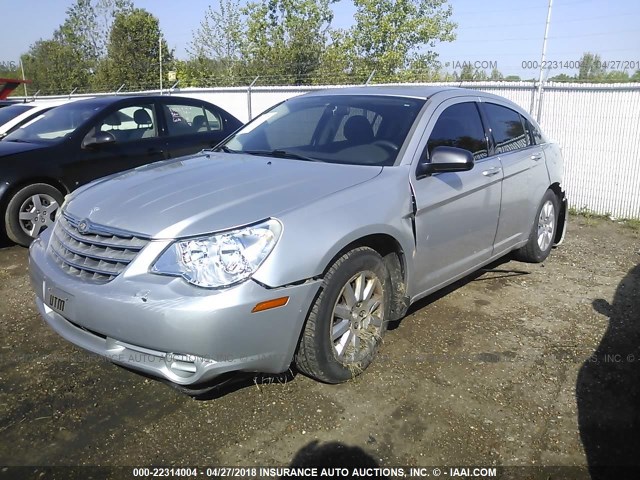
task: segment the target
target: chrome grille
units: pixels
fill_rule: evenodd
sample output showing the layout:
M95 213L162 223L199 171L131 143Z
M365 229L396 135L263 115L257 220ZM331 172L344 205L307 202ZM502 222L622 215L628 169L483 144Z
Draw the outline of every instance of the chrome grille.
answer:
M100 283L106 283L117 277L147 244L150 240L137 234L117 230L101 226L93 226L89 232L84 234L79 231L78 225L82 222L64 214L57 219L48 247L50 255L65 272L83 279Z

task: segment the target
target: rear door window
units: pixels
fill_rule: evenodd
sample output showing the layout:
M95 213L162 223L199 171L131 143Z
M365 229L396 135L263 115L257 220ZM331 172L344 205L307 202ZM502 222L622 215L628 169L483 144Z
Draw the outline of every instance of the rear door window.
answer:
M218 132L222 130L223 126L223 121L219 114L201 106L175 103L171 103L164 106L163 108L169 136L187 135L210 132Z
M488 117L489 124L491 128L495 144L496 154L501 154L526 148L530 143L525 132L523 124L519 113L509 108L499 105L491 103L484 103L484 109Z

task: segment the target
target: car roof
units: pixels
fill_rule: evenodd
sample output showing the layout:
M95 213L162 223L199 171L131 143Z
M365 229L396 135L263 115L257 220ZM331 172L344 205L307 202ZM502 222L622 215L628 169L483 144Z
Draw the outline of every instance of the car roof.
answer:
M310 92L304 96L344 95L368 95L391 96L397 96L426 99L438 93L453 88L451 87L429 86L410 85L408 86L382 85L384 86L362 86L326 89Z
M101 107L122 101L131 100L144 100L148 101L165 100L170 97L169 96L151 95L108 95L104 96L100 96L84 99L75 100L73 103L78 103L86 105L93 105L97 107ZM194 99L186 97L171 97L173 99L179 98L181 100L187 100L185 101L195 100L199 102L210 103L204 100Z
M443 94L442 99L464 96L475 96L509 105L521 113L527 113L523 109L513 102L506 98L501 96L486 92L468 88L455 87L446 85L435 86L417 85L382 85L380 86L364 86L337 88L319 90L308 93L303 96L350 95L357 95L392 96L421 99L427 100L437 94Z

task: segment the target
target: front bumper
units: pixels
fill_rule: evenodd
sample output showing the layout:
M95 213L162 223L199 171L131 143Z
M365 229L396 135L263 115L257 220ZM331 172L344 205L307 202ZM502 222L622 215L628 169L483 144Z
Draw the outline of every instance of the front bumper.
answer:
M148 266L168 242L152 241L120 275L105 285L80 280L62 271L45 252L51 231L46 230L41 237L32 243L29 257L31 282L36 295L36 304L42 316L52 329L72 343L107 358L116 363L183 385L195 385L209 381L226 372L237 371L275 373L286 371L292 361L304 320L320 285L321 280L311 280L298 285L274 289L266 288L251 280L225 290L210 290L193 287L180 278L155 275L147 272ZM257 303L288 295L289 301L285 306L255 313L250 312ZM53 297L64 300L63 310Z

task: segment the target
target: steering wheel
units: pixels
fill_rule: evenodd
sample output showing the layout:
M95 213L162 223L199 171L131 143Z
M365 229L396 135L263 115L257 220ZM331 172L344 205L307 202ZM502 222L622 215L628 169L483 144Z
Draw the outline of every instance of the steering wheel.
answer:
M398 152L399 148L396 144L388 140L381 139L373 142L373 145L377 145L387 149L394 153Z

